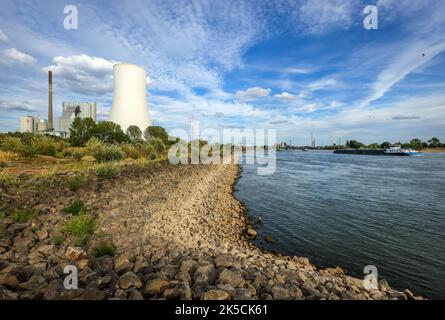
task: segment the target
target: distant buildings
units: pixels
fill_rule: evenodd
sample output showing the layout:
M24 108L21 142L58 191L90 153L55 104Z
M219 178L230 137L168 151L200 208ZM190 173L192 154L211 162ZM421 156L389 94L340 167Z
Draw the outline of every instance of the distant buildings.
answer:
M97 106L95 102L71 102L64 101L63 106L62 115L55 121L54 126L54 130L57 135L64 137L68 136L70 127L76 117L81 119L90 118L94 121L96 121L97 115Z
M38 116L21 116L20 119L20 132L24 133L27 132L34 133L39 132L43 132L47 131L48 127L48 125L47 120L42 118Z

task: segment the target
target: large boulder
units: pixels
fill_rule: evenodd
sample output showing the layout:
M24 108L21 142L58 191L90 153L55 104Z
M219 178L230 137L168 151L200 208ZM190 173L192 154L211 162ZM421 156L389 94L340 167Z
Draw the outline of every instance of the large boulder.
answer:
M219 282L224 284L228 284L235 288L240 288L244 286L245 282L242 276L239 274L228 269L225 269L220 273L219 278Z

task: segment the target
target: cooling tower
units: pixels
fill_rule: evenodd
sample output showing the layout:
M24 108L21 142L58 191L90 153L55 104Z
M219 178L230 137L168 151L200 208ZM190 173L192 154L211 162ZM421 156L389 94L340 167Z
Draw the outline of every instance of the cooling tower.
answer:
M137 125L143 132L150 124L148 109L146 99L146 73L144 69L136 65L124 63L114 65L114 92L113 103L110 117L110 121L120 125L124 132L130 125Z

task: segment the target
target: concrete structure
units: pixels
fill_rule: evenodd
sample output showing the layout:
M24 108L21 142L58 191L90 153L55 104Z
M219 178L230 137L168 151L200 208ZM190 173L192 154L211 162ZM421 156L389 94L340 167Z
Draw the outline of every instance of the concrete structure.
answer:
M21 116L20 119L20 132L24 133L27 132L33 133L40 132L44 132L48 130L48 125L47 120L42 118L38 116Z
M150 124L148 109L146 99L146 81L147 75L144 69L136 65L124 63L114 65L114 92L113 103L110 118L109 120L120 125L124 132L129 126L134 125L138 126L143 132Z
M97 115L97 106L95 102L82 102L64 101L63 106L62 115L56 120L54 128L57 133L58 131L60 136L68 136L70 127L76 117L81 119L90 118L94 121L96 121Z
M49 130L53 130L53 109L52 90L52 71L48 71L48 122L47 129Z

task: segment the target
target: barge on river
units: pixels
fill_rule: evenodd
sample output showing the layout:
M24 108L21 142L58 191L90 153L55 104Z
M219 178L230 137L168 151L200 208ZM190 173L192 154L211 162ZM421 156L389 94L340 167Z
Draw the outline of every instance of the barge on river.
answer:
M410 148L402 148L399 146L391 146L390 148L386 149L343 149L335 150L334 153L337 154L343 154L364 155L377 155L400 156L412 156L417 154L419 153L415 150Z

